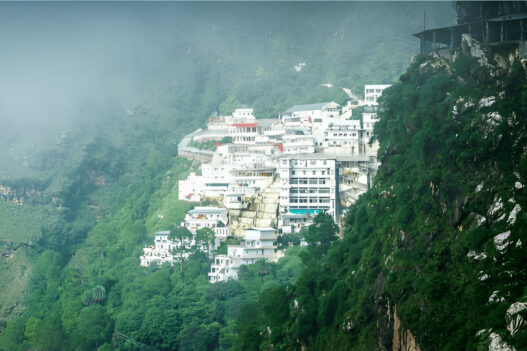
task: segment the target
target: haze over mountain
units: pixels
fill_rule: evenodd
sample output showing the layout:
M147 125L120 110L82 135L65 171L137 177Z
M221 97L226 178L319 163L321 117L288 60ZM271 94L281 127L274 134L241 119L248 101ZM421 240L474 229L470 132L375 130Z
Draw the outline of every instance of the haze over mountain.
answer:
M420 43L411 35L422 30L425 10L427 29L456 23L455 7L446 2L341 2L55 3L0 3L0 280L9 284L0 284L0 350L262 350L324 350L521 350L527 348L526 242L527 215L526 96L527 87L526 60L516 48L491 51L465 35L451 55L415 55ZM329 101L344 103L349 97L342 88L361 96L365 84L388 83L375 131L380 147L378 157L381 164L373 187L348 209L339 240L335 235L318 245L317 237L336 229L322 218L307 234L310 247L292 247L278 263L260 262L240 269L239 280L209 284L210 257L196 251L181 267L139 267L139 257L157 230L171 230L195 204L178 200L178 180L200 170L198 162L178 157L176 143L215 114L229 114L237 107L252 107L257 118L274 118L292 105ZM470 22L478 7L471 3L463 21Z

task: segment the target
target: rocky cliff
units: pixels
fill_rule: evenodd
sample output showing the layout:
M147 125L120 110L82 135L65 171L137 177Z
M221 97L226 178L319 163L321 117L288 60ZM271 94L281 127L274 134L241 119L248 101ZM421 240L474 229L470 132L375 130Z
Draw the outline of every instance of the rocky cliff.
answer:
M527 85L526 62L515 50L492 54L466 34L460 49L444 57L435 53L417 56L399 82L385 91L380 108L380 118L375 131L380 144L378 157L382 163L372 189L361 198L348 214L344 239L335 243L316 268L297 282L292 294L302 304L305 291L311 291L312 317L294 315L293 324L309 325L310 329L301 341L310 349L330 348L337 350L458 350L463 349L518 350L527 349L526 305L527 301L527 254L525 246L527 239L527 111Z

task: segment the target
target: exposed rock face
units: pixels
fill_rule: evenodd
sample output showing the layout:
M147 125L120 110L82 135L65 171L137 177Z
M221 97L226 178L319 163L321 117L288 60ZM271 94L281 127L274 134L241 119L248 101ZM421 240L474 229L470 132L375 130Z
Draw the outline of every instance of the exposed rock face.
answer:
M463 54L467 56L471 56L477 59L480 65L484 66L488 65L488 61L486 52L484 48L477 41L473 40L472 36L468 34L463 34L461 40L461 50Z
M421 348L418 346L414 336L413 335L410 330L405 329L401 322L397 313L397 308L395 305L393 316L393 338L392 351L421 351Z
M513 347L509 345L504 341L502 339L500 335L496 333L491 333L490 337L491 341L489 345L489 351L515 351L517 350Z
M527 303L523 302L515 302L508 309L506 314L507 328L512 337L517 333L524 323L524 318L521 312L527 311Z

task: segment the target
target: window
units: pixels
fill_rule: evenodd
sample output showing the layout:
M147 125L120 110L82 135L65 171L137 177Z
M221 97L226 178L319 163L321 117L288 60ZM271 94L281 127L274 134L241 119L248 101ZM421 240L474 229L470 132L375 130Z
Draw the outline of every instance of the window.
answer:
M312 175L316 175L316 171L314 169L312 172Z

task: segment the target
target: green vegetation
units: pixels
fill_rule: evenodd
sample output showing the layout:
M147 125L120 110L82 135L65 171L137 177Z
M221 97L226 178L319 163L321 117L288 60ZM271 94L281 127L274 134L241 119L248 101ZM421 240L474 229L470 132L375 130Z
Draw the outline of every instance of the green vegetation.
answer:
M284 289L266 290L259 297L260 312L243 325L250 325L239 337L245 348L255 344L264 349L271 343L276 350L300 349L298 342L308 349L347 349L368 350L393 347L394 326L395 310L404 327L415 336L417 344L424 350L488 349L490 329L519 350L526 347L527 329L524 325L512 336L506 328L506 311L513 303L527 301L526 249L523 244L527 237L527 217L523 214L511 221L510 214L515 205L527 208L527 192L519 184L527 183L526 125L527 72L517 59L504 69L497 66L481 66L474 58L460 54L454 64L439 58L419 57L397 84L384 93L379 123L375 131L380 143L379 155L382 163L373 189L363 196L349 213L343 239L333 243L325 256L308 265L293 285ZM510 230L510 242L503 251L498 250L493 237ZM268 298L275 299L277 305L288 306L289 312L265 310ZM480 105L479 100L493 96L497 101L490 106ZM502 199L504 208L492 215L489 209ZM320 244L310 246L310 252L325 253ZM485 258L475 259L471 252L486 254ZM279 338L273 339L274 329L279 329ZM483 224L476 223L483 217L487 218ZM323 243L323 238L309 241Z
M488 249L489 228L471 229L467 207L454 211L465 202L454 185L468 170L486 175L494 186L468 202L483 214L483 207L501 189L509 189L518 163L523 185L527 161L519 153L515 140L503 123L485 141L468 126L475 113L458 122L448 118L456 94L448 96L445 91L459 87L458 96L468 96L475 87L488 86L487 94L496 93L487 81L471 82L471 76L485 77L470 60L458 59L456 70L465 71L465 86L446 74L421 76L415 63L386 98L386 111L378 130L384 161L376 187L350 212L344 240L335 240L335 227L324 218L304 234L311 248L291 248L277 264L261 262L241 268L239 281L208 284L209 257L196 252L180 267L140 267L138 258L157 230L172 230L192 205L178 201L177 181L198 168L196 163L176 157L177 142L187 133L202 126L215 111L226 114L241 106L254 107L257 117L273 117L293 105L332 100L341 103L347 99L341 86L360 92L365 83L391 83L402 73L418 43L405 40L421 28L423 6L439 7L428 16L429 25L442 24L443 5L250 3L238 4L158 4L163 10L124 12L154 32L154 48L141 46L119 54L116 67L106 67L103 74L116 73L90 90L101 91L100 96L82 99L72 110L50 134L38 139L24 129L2 135L0 183L24 198L24 206L16 205L12 196L0 202L0 249L10 257L0 259L0 278L13 284L0 284L0 350L207 350L298 349L303 345L311 349L369 349L388 344L392 334L382 324L385 306L397 305L399 314L423 348L437 348L447 339L449 348L476 344L477 318L491 320L494 330L502 331L506 304L521 295L522 266L525 255L520 247L512 254L515 261L505 267L519 274L506 284L512 291L496 309L487 309L483 300L492 287L479 287L478 271L490 272L494 286L502 287L500 271L488 262L478 268L465 268L466 249ZM518 67L506 88L510 103L500 102L500 113L509 117L524 100L522 73ZM163 64L146 60L153 69L128 76L116 68L132 66L144 59L143 52L162 58ZM430 334L427 325L441 328L448 313L458 316L443 335ZM106 38L120 23L95 16ZM513 233L515 241L526 226L524 215L520 213ZM367 36L357 35L372 23L384 23ZM462 182L463 189L469 189L479 182L479 176ZM526 344L524 331L512 340L519 347ZM523 191L516 191L514 199L526 209ZM451 229L443 219L450 215L460 221ZM455 302L466 304L460 314L453 313ZM525 125L523 110L517 112L519 126ZM293 66L304 61L307 65L298 73ZM457 327L459 331L451 341L445 337ZM50 15L35 10L36 15L49 21ZM84 36L70 30L75 42ZM460 236L459 225L472 235ZM34 114L45 119L46 110ZM431 183L435 196L428 196ZM470 158L478 150L476 162Z
M199 141L201 142L195 141L194 140L189 143L189 146L197 148L201 150L205 150L214 151L216 150L218 141L217 140Z
M42 237L41 229L42 223L45 223L50 215L47 209L39 206L12 204L0 201L0 240L5 241L19 243L36 242Z

